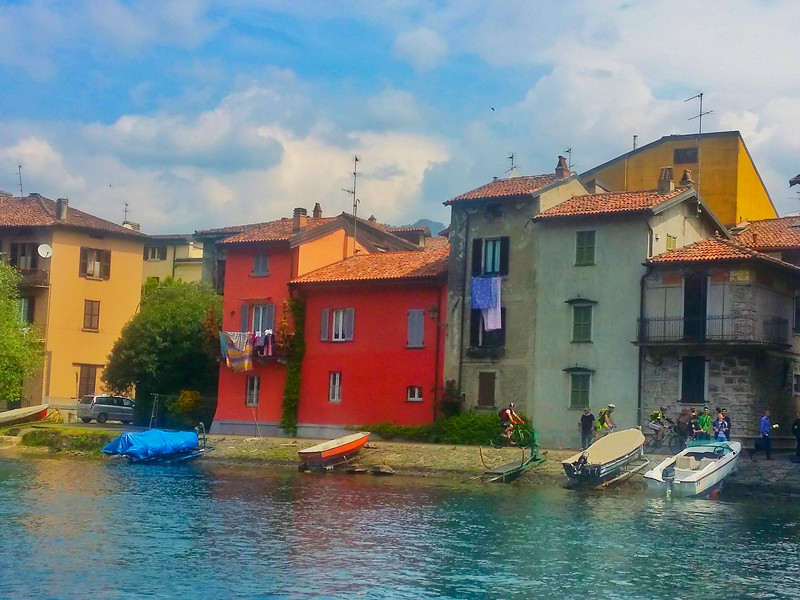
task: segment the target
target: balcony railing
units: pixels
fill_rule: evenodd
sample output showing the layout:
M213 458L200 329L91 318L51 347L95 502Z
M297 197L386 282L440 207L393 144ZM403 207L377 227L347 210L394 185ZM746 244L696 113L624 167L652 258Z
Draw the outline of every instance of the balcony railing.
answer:
M21 287L45 287L49 286L49 271L38 269L20 269L21 279L19 285Z
M706 317L693 318L677 317L660 317L639 319L639 330L638 341L644 343L655 342L659 343L680 342L694 343L701 342L721 342L789 345L789 324L787 319L776 317L761 318L754 316L711 315Z

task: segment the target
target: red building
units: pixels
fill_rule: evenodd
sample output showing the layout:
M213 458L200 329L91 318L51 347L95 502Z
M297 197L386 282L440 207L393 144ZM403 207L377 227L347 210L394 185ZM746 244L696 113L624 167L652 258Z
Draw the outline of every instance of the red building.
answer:
M289 282L313 271L344 260L356 253L360 259L373 253L405 253L427 255L420 246L389 232L385 227L344 214L324 219L317 204L312 218L307 217L305 209L296 209L293 218L240 227L232 234L217 241L214 260L222 263L218 271L224 274L223 291L224 297L222 326L224 339L231 361L220 366L217 410L211 431L217 433L279 434L286 374L286 353L284 345L294 328L288 309ZM254 338L265 345L256 349L249 343ZM234 343L246 339L248 344L239 348ZM312 335L306 323L306 338ZM303 376L309 369L304 365ZM301 412L304 404L301 396Z

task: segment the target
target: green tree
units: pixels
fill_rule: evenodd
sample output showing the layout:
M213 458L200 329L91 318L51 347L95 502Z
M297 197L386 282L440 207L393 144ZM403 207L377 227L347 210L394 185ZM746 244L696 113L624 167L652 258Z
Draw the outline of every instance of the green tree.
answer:
M219 330L221 323L222 298L206 283L186 283L169 278L161 282L149 281L143 288L140 311L126 324L114 346L103 374L103 380L113 392L122 393L136 387L137 409L141 417L149 417L152 405L152 394L175 397L190 389L207 397L216 396L218 378ZM183 425L198 419L210 424L215 407L200 403L170 402L169 406L173 425ZM192 405L191 414L177 414L187 405Z
M14 406L20 399L24 378L34 372L42 364L44 353L37 329L33 326L21 324L18 285L20 278L18 271L0 260L0 403L8 403Z

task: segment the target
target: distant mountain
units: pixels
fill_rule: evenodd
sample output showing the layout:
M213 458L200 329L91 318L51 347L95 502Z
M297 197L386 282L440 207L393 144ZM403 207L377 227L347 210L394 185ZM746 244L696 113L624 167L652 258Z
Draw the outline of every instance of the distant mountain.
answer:
M445 225L439 222L434 221L427 219L420 219L412 225L407 225L407 227L411 227L426 226L430 229L431 235L436 236L447 227Z

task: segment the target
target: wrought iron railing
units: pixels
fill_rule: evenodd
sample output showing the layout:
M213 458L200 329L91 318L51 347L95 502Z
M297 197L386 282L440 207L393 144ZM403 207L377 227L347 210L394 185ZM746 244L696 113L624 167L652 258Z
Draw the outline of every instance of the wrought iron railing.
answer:
M744 315L710 315L706 317L691 318L683 317L656 317L639 319L638 342L703 342L716 341L750 343L767 343L785 345L789 343L789 320L779 317L763 317Z
M38 269L20 269L21 279L19 283L20 287L45 287L49 285L49 271Z

